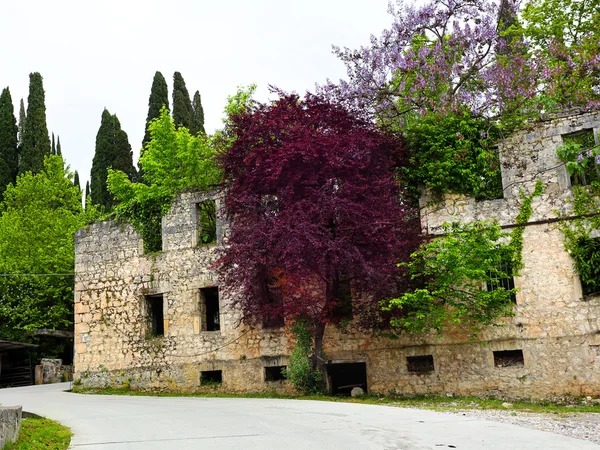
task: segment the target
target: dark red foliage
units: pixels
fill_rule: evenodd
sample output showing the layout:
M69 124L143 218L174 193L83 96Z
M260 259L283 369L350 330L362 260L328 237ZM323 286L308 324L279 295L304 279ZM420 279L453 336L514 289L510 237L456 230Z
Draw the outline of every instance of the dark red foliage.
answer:
M241 305L246 321L272 321L278 314L290 319L301 314L320 324L339 320L336 308L341 301L341 287L349 279L354 299L353 316L373 321L379 300L396 293L399 275L396 263L407 259L417 242L418 230L415 211L402 204L392 168L401 163L406 153L404 142L398 137L382 135L374 126L355 117L343 108L308 93L304 100L293 94L281 94L280 99L270 104L256 104L233 117L227 131L238 138L220 157L226 184L225 212L231 223L230 235L217 266L223 284L240 288L235 300Z

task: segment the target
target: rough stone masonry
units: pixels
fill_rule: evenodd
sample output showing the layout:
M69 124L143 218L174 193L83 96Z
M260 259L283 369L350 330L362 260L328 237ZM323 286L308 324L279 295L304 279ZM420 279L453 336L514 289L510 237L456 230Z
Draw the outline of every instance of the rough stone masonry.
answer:
M231 306L225 286L218 286L215 274L210 270L218 244L199 245L199 203L214 197L218 208L222 200L214 194L185 193L179 195L163 220L163 252L144 255L141 237L127 224L112 222L94 223L76 234L75 339L75 382L88 387L108 386L166 390L224 389L230 391L288 390L289 386L276 375L287 364L291 342L285 328L250 328L240 323L240 312ZM474 343L466 330L456 327L444 334L403 335L399 340L391 340L360 332L352 323L342 328L328 326L324 346L334 378L336 364L356 363L364 366L367 392L443 393L545 398L557 395L595 395L600 387L600 298L583 297L579 278L573 269L573 262L564 247L562 233L550 222L524 227L523 268L513 282L521 290L516 294L515 316L503 319L500 327L485 328ZM518 193L532 194L537 179L544 181L543 195L534 198L531 222L542 222L570 212L572 194L569 176L555 154L565 135L591 129L598 143L600 112L570 115L541 122L504 140L499 146L504 192L503 199L482 201L450 194L435 202L425 194L421 200L422 229L429 234L438 234L444 222L497 219L501 225L514 225L521 201ZM225 228L219 224L217 235Z

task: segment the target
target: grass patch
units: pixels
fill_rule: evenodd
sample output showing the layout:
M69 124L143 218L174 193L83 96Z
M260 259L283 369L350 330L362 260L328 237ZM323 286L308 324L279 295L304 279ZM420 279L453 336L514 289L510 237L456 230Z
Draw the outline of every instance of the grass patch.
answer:
M5 450L63 450L69 447L72 434L69 428L62 425L57 422L43 418L28 418L22 420L22 427L18 438L16 442L5 447Z
M201 393L179 392L153 392L125 389L105 388L99 389L74 387L73 392L87 394L171 397L189 397L244 398L260 398L329 401L427 409L442 411L450 411L470 409L488 410L493 409L526 412L562 414L577 412L585 412L600 413L600 404L592 402L585 398L562 398L554 402L548 401L530 401L526 400L510 401L510 406L503 406L507 400L473 397L452 397L433 395L406 396L402 395L383 395L369 394L358 397L336 396L319 394L311 395L289 395L270 392L260 393L231 393L213 392Z

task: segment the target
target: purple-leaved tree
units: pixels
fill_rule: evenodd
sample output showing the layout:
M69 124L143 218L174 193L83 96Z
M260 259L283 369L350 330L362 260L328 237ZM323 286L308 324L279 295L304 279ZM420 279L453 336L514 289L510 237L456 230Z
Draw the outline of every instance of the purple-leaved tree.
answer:
M393 168L404 158L405 146L399 137L382 134L370 123L357 118L344 108L309 93L302 100L296 94L280 94L280 99L268 104L255 104L232 115L225 132L235 137L231 145L220 157L226 188L225 212L231 223L230 234L217 265L223 284L237 287L235 300L243 312L244 322L270 324L280 318L289 323L303 318L311 323L314 341L313 368L323 369L323 339L326 325L350 313L348 301L353 297L352 312L363 324L371 326L380 314L379 300L396 294L399 273L398 262L407 261L411 250L417 246L419 229L414 211L401 202Z

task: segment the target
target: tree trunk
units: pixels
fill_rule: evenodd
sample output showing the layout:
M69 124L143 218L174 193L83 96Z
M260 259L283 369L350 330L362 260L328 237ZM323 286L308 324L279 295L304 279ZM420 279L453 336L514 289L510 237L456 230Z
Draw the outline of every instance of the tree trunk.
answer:
M318 370L321 375L321 381L320 390L325 392L326 386L326 361L323 348L323 342L326 324L322 322L318 322L315 327L314 336L314 350L312 360L313 370L317 371Z

